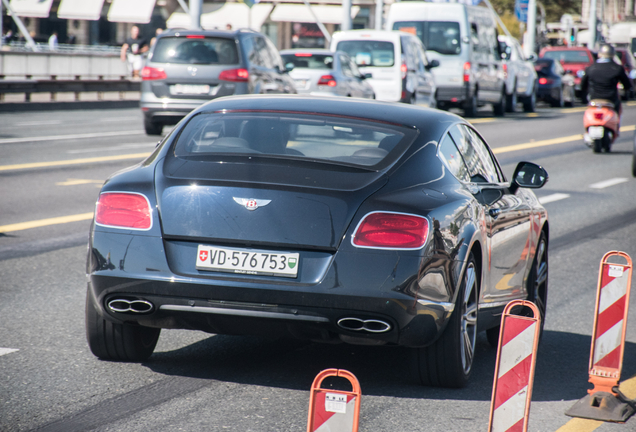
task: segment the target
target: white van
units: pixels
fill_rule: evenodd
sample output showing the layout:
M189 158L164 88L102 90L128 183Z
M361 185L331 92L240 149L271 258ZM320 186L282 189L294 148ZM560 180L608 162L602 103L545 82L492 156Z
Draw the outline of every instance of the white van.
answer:
M429 62L422 42L416 37L411 34L395 31L354 30L333 33L331 44L331 51L345 51L354 61L363 75L372 74L367 80L373 89L378 100L389 101L397 101L435 107L436 103L436 87L434 78L430 70L438 65L438 62Z
M388 15L387 30L399 30L417 35L427 49L426 53L429 59L439 61L440 66L433 70L438 91L437 96L438 108L458 107L463 108L465 117L476 116L477 106L492 102L495 115L504 115L506 108L506 96L504 80L504 71L494 18L487 8L456 3L437 3L406 1L392 4Z

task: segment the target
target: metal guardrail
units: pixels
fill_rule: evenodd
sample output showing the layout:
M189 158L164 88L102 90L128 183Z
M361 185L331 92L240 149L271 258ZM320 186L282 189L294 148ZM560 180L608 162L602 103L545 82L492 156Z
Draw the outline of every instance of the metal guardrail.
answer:
M56 101L56 93L74 92L76 101L80 101L80 93L87 92L97 92L97 99L102 101L104 92L120 92L120 99L123 99L123 92L140 91L140 81L127 79L112 80L102 79L78 79L71 80L67 79L59 80L54 79L32 79L10 80L0 80L0 101L4 100L4 95L10 93L21 93L25 94L25 101L30 102L32 93L51 93L51 101Z
M87 54L100 55L107 54L119 56L121 47L117 46L101 45L89 45L67 44L58 44L56 49L52 50L48 43L36 43L37 52L42 53L78 54ZM16 42L18 41L2 45L2 50L7 51L28 53L32 53L34 52L30 46L28 46L26 42Z

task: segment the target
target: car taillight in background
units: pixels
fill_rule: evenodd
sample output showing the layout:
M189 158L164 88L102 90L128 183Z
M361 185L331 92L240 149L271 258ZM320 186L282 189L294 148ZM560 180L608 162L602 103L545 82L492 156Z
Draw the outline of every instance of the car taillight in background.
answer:
M400 69L401 73L401 78L404 80L406 78L408 69L406 63L403 62L401 65Z
M594 114L594 118L597 120L602 120L604 115L603 116L603 112L595 112Z
M310 57L313 55L310 53L295 53L295 56L298 57Z
M318 85L325 85L330 87L334 87L337 85L337 81L335 79L332 75L324 75L322 76L321 76L318 82Z
M552 84L554 80L543 77L541 78L539 78L539 84L541 85Z
M247 82L249 77L249 73L247 69L240 68L238 69L234 69L226 70L222 71L219 75L219 80L238 82Z
M353 245L359 247L387 249L419 249L426 243L429 227L428 220L421 216L409 214L382 212L374 212L365 216L358 226L353 236L352 241Z
M141 194L124 192L107 192L100 194L96 207L95 218L96 224L109 227L142 230L149 230L152 226L152 213L149 202L145 196Z
M506 78L508 75L508 68L507 64L504 63L502 66L504 78Z
M162 80L167 78L165 71L161 68L157 68L145 66L142 70L140 75L143 80Z
M468 83L466 82L470 82L471 68L471 63L469 62L465 62L463 66L463 82Z

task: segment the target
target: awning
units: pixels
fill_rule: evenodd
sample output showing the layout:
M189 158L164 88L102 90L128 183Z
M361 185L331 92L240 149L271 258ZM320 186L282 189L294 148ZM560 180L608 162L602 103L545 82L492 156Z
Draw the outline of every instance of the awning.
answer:
M58 17L64 19L87 20L99 20L102 10L104 0L61 0L57 13Z
M14 13L19 16L45 18L49 17L49 13L53 0L10 0L10 6Z
M113 0L108 13L108 21L115 22L137 23L142 24L149 23L155 4L156 0Z
M271 21L287 22L310 23L315 23L316 21L314 17L306 5L290 4L278 4L270 16ZM322 24L342 24L343 10L341 6L320 5L310 6L318 19ZM360 6L351 6L351 17L354 18L360 9Z
M273 7L271 4L256 4L251 9L243 3L226 3L222 4L203 4L201 19L201 27L207 30L218 29L225 30L228 23L234 29L245 28L249 27L258 31L269 15ZM167 28L190 28L190 16L181 10L172 14L169 18L166 23Z

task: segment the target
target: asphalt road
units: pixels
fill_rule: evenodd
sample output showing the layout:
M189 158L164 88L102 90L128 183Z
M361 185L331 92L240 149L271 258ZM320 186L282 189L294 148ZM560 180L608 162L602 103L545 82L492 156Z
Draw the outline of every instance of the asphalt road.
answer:
M496 351L480 335L473 375L467 389L453 390L422 387L412 383L404 349L315 344L293 340L219 336L190 331L164 330L154 355L143 365L100 361L90 353L84 336L85 266L86 242L91 216L101 183L112 173L139 161L157 142L144 134L138 109L1 113L0 123L0 431L140 431L305 431L310 386L315 374L326 368L344 368L356 374L363 390L359 431L483 431L487 428ZM609 250L623 250L636 259L636 181L631 174L631 154L636 105L624 107L623 132L611 154L593 154L581 141L583 107L558 110L541 107L536 115L512 114L503 119L485 117L473 121L494 149L508 176L520 159L541 163L551 175L548 184L537 192L548 210L551 222L549 295L546 331L539 349L529 431L636 431L636 418L622 425L572 420L563 413L586 394L590 341L600 258ZM636 320L629 320L621 389L633 399L636 395Z

